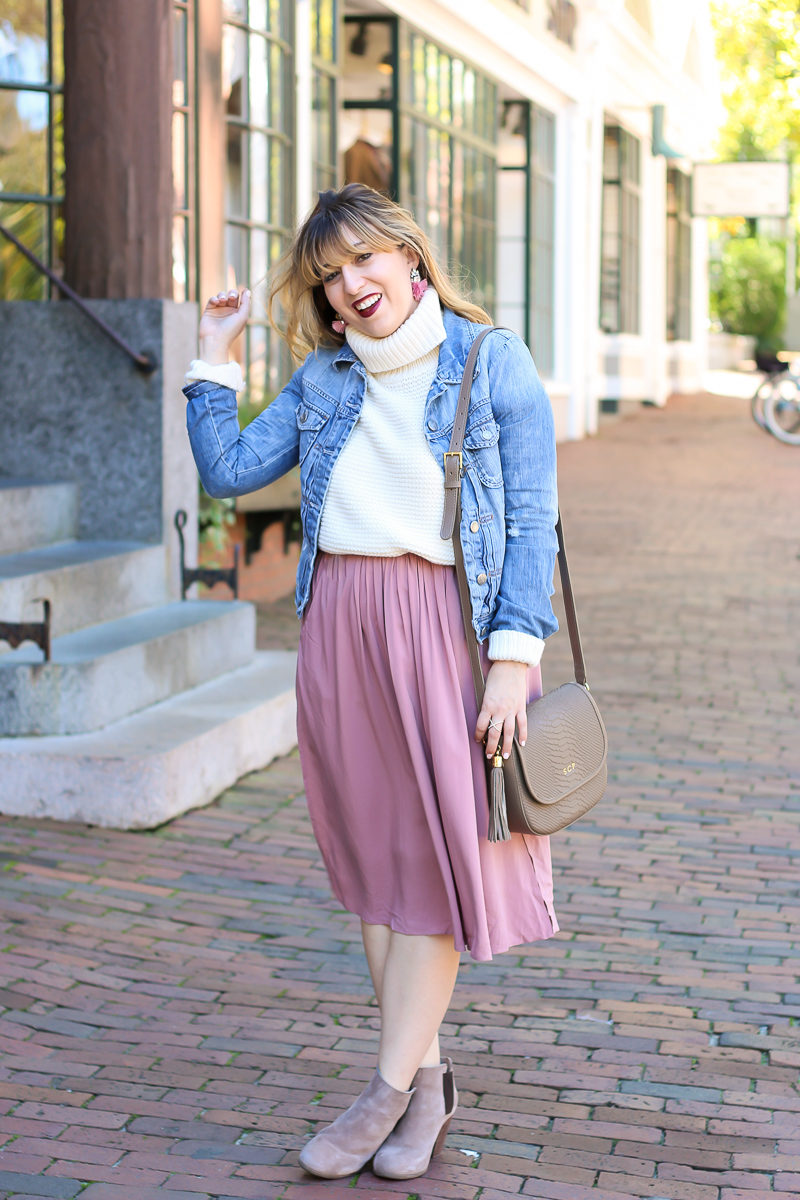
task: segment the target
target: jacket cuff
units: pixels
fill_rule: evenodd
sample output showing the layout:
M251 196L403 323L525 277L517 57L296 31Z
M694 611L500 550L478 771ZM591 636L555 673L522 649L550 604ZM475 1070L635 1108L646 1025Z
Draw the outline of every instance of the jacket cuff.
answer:
M532 668L540 664L544 648L544 640L535 636L522 632L510 630L498 630L490 633L489 640L488 656L491 661L506 660L525 663Z
M195 381L207 381L229 388L238 393L243 390L245 384L240 364L236 362L229 362L225 364L210 364L200 359L196 359L191 362L184 379L185 386Z

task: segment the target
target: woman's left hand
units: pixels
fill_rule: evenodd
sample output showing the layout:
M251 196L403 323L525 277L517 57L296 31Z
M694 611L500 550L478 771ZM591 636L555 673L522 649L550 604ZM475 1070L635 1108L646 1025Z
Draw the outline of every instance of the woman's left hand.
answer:
M475 740L481 742L485 740L487 757L492 757L502 736L502 752L505 759L510 755L516 722L520 744L524 744L527 737L527 664L509 661L495 661L487 673L483 702L475 730Z

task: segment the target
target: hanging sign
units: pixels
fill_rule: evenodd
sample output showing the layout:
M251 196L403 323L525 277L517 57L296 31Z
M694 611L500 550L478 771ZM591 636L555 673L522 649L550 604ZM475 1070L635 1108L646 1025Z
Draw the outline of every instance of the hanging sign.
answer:
M763 161L696 163L693 170L693 216L742 217L787 217L790 212L790 166L788 162Z

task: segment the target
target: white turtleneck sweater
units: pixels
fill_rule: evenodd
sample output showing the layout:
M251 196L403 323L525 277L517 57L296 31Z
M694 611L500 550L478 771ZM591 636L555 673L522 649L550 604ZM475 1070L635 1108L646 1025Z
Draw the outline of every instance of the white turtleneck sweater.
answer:
M390 557L412 553L440 565L454 564L453 542L440 539L444 502L443 472L431 453L424 431L424 408L437 367L439 347L446 337L437 293L429 287L414 311L394 333L378 340L348 327L346 333L348 343L366 368L366 385L360 415L334 465L322 511L318 539L319 548L327 553ZM540 661L544 640L520 631L501 630L489 634L489 658L525 662L534 667ZM185 380L205 379L240 391L243 385L241 369L235 362L216 367L194 359Z
M454 563L453 543L440 539L444 502L442 471L431 453L424 431L425 404L438 363L438 347L446 337L437 293L430 287L408 319L391 335L377 339L347 327L347 341L366 369L366 384L360 416L334 465L321 517L318 546L327 553L391 557L412 553L438 564Z

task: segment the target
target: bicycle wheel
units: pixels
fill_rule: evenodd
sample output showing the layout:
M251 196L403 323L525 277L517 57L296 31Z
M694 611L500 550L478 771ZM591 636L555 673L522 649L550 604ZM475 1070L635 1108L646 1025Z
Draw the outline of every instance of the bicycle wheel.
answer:
M764 416L766 427L778 440L791 445L800 445L800 379L787 371L764 401Z
M751 399L751 414L754 420L759 427L765 430L767 429L764 413L764 409L766 401L773 392L773 386L776 375L767 375L758 386Z

